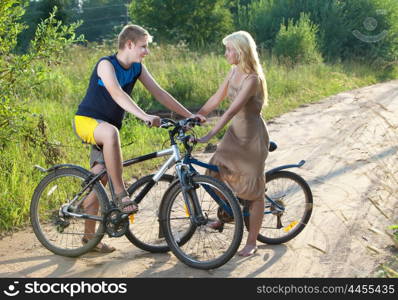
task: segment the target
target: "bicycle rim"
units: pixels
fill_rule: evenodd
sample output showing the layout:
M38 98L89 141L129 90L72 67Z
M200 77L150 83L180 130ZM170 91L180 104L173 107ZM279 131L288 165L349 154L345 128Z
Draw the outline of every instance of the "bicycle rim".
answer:
M75 169L67 169L62 169L56 170L45 177L39 184L34 193L31 204L30 211L31 220L34 232L41 244L54 253L65 256L78 256L89 251L92 248L99 243L103 236L104 232L103 222L94 221L68 216L63 216L60 212L62 206L68 204L81 189L87 174ZM85 213L97 216L102 218L104 191L99 189L98 185L95 185L93 191L97 195L99 208L97 213L93 213L89 211L82 205L76 208L73 212L81 214ZM91 222L95 227L94 233L86 234L90 242L83 244L82 239L85 234L85 226L86 222ZM87 197L87 192L80 197L83 198Z
M193 183L199 187L193 191L196 194L206 220L207 224L195 226L196 229L188 241L181 243L181 233L186 231L192 224L189 215L189 211L183 197L180 185L177 185L166 198L161 213L165 234L170 247L174 254L184 263L192 267L202 269L211 269L216 268L226 263L236 252L241 242L243 231L243 223L242 214L237 200L226 186L216 179L206 176L193 176ZM231 209L234 217L229 223L225 223L222 230L211 229L208 224L214 221L218 220L217 213L219 206L207 192L204 187L210 187L227 202ZM191 202L194 196L191 193L189 197Z

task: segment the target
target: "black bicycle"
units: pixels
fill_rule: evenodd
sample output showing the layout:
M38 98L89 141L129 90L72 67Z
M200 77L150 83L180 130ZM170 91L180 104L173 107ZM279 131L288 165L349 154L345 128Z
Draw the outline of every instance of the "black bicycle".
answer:
M243 231L243 216L237 199L225 184L212 177L200 175L192 170L183 161L177 142L181 141L185 147L189 147L186 131L198 124L198 120L186 119L178 122L163 118L161 127L169 130L170 148L124 161L122 166L127 167L133 164L163 156L170 156L156 174L138 181L127 189L140 208L138 213L130 216L119 209L115 203L115 195L111 179L109 183L111 197L108 196L100 180L106 173L106 169L96 175L78 165L62 164L46 169L36 166L40 170L48 174L40 181L33 194L30 209L31 222L35 234L44 247L56 254L73 257L81 255L89 251L98 244L106 233L111 237L119 237L126 234L137 246L155 252L167 251L169 242L172 250L185 244L198 234L206 236L208 229L207 223L215 221L218 216L213 214L212 207L221 207L233 216L233 221L228 224L227 229L221 232L209 231L209 237L196 241L197 255L187 258L174 252L183 262L195 268L208 269L216 268L226 263L235 253L241 242ZM153 221L153 217L146 214L153 211L146 208L152 203L142 200L151 196L151 191L156 192L160 190L154 187L165 182L170 183L171 177L165 172L175 165L176 179L168 187L162 198L162 208L156 220L156 226L135 222L140 219ZM96 215L87 213L85 206L85 199L93 191L98 199L99 210ZM144 238L137 238L137 234L132 234L131 228L140 228L158 237L157 243L147 243ZM82 237L87 236L86 222L96 222L95 230L88 242L82 243ZM176 230L169 231L170 218L188 220Z

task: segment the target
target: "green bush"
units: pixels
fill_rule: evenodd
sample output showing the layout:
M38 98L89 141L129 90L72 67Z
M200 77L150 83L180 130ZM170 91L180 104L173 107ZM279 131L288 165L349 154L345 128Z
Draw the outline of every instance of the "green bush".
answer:
M292 19L288 20L288 25L286 26L282 24L280 30L277 35L274 50L275 55L281 60L290 62L294 64L301 63L315 63L323 61L318 50L317 37L318 26L312 24L307 14L302 14L299 20L295 24Z
M28 102L32 96L39 92L42 85L50 73L51 67L62 62L64 50L74 42L82 41L82 37L75 37L74 32L80 23L74 23L68 26L64 25L55 19L56 7L50 17L39 23L34 37L30 44L29 50L24 54L15 54L14 50L16 46L18 36L26 26L19 22L25 11L22 0L5 0L0 3L0 122L0 147L4 148L9 142L18 141L22 137L31 140L39 139L34 123L39 121L28 111Z
M22 54L15 53L18 35L27 27L20 21L25 12L24 0L1 0L0 5L0 157L0 167L4 180L1 184L0 193L0 227L9 228L21 223L26 217L28 206L26 200L31 192L31 185L26 182L30 177L30 171L25 168L26 162L34 158L40 157L48 164L52 164L60 158L61 154L60 150L50 142L46 123L43 116L35 114L31 111L32 100L40 93L40 89L47 80L52 68L62 63L64 51L73 43L84 40L73 33L80 23L76 23L66 26L55 19L56 7L50 17L40 23L26 53Z

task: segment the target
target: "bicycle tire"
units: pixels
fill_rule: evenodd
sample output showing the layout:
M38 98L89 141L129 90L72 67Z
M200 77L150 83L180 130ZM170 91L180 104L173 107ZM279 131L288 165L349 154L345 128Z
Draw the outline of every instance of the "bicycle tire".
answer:
M176 257L182 262L191 267L204 270L213 269L221 266L230 260L236 252L241 242L243 231L243 219L241 210L238 201L228 187L220 181L212 177L201 175L193 175L192 182L197 188L188 192L190 202L197 195L207 222L217 220L217 211L219 206L204 189L199 190L200 187L209 186L225 199L230 206L234 217L232 220L233 224L227 223L222 231L215 230L206 225L194 225L190 219L188 210L181 194L182 188L180 184L176 185L168 191L161 205L160 212L160 217L166 239L170 248ZM179 232L183 227L182 222L188 223L184 226L195 226L195 231L189 240L184 243L179 243L180 239ZM178 200L182 204L177 204ZM198 244L203 241L203 245Z
M164 193L163 184L169 185L175 178L174 176L168 174L164 174L157 183L140 202L138 212L129 218L130 222L129 228L125 235L129 241L137 247L143 250L154 253L161 253L168 252L170 249L165 240L163 241L160 225L158 221L159 217L159 211L160 203ZM153 174L151 175L145 176L139 179L130 186L127 190L131 198L134 199L134 194L137 194L139 190L152 180Z
M84 181L91 172L72 168L61 168L51 172L40 181L33 194L30 207L30 218L34 233L43 246L55 254L70 257L76 257L88 252L98 244L103 237L105 230L103 222L99 222L96 231L87 243L83 243L81 239L84 235L84 219L75 217L59 218L59 211L61 206L73 198L74 194L80 192ZM106 209L107 197L105 190L99 182L93 184L93 190L97 195L99 206L99 216L103 216ZM77 230L82 232L73 232Z
M272 207L268 209L270 202L265 199L265 213L260 231L257 240L263 243L270 244L281 244L289 241L297 236L305 227L311 217L313 205L313 198L311 190L307 182L302 177L295 173L290 171L279 171L269 174L266 173L266 196L274 200L284 204L285 210L279 217L280 224L278 224L278 215L269 212ZM246 228L249 230L247 219L245 221ZM267 224L276 224L275 228ZM296 208L292 205L297 203ZM301 211L297 212L299 207Z

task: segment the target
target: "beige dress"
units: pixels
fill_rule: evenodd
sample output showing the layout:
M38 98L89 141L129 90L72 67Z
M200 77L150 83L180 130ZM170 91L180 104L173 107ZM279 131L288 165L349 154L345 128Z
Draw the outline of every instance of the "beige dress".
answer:
M239 198L246 200L259 200L264 199L265 187L265 178L264 174L265 162L268 155L269 141L268 131L265 123L261 115L261 111L264 101L264 97L268 96L262 92L260 79L257 91L233 118L230 125L222 139L209 163L219 167L220 173L208 171L209 175L216 177L227 183ZM228 98L234 100L242 86L244 81L250 76L258 76L254 75L248 75L242 81L239 87L234 87L229 81L228 90Z

